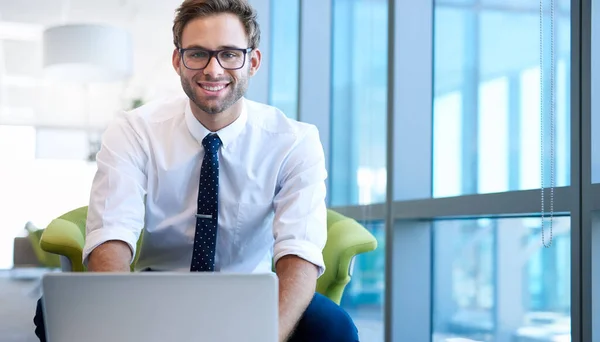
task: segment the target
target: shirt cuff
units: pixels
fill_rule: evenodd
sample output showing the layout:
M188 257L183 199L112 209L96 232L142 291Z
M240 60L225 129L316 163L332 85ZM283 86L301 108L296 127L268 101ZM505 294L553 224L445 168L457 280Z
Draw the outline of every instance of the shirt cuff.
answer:
M325 272L325 264L323 258L322 249L319 248L314 244L308 241L300 240L285 240L275 244L274 249L274 264L276 264L279 259L287 255L295 255L317 266L318 268L318 278Z
M88 267L89 255L94 249L105 242L112 240L117 240L122 241L128 244L132 253L132 257L129 263L131 264L135 258L137 243L137 239L134 233L130 231L121 229L110 228L106 228L97 229L92 231L86 236L85 241L82 258L84 266Z

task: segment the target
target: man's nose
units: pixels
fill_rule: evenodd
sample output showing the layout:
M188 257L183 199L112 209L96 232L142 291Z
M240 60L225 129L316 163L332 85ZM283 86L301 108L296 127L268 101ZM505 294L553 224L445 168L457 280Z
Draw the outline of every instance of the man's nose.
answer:
M219 63L216 56L212 56L203 72L205 75L216 76L224 74L224 70Z

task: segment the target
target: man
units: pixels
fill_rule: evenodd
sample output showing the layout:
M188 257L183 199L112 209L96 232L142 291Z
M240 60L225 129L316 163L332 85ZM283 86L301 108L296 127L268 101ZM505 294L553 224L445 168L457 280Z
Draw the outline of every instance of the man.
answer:
M325 169L323 150L316 127L288 119L278 109L244 99L249 78L256 74L261 64L260 31L254 9L244 0L185 0L177 10L173 28L174 44L172 63L181 80L186 97L147 104L118 119L106 130L97 159L98 170L93 182L87 221L87 232L83 258L90 271L128 272L137 253L136 242L145 227L136 267L140 270L175 271L270 272L273 264L279 280L279 321L280 341L358 341L356 328L347 314L327 298L315 293L316 281L325 268L321 252L326 240ZM39 302L35 320L37 336L44 340L41 306Z

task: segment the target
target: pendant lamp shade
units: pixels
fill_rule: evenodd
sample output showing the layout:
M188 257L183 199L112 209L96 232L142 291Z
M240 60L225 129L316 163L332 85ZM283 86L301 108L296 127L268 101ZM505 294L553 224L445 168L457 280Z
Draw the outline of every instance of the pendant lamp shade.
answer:
M133 56L132 39L127 31L110 26L93 24L82 24L80 25L68 25L52 27L45 30L43 36L43 63L45 76L56 81L88 83L121 81L131 76L132 72Z

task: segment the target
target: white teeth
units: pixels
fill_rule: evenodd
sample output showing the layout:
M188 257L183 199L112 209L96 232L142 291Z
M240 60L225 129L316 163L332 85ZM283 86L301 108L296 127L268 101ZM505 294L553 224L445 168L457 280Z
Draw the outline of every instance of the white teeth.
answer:
M212 87L208 86L200 85L203 89L210 91L219 91L225 88L226 86L227 85L223 85Z

